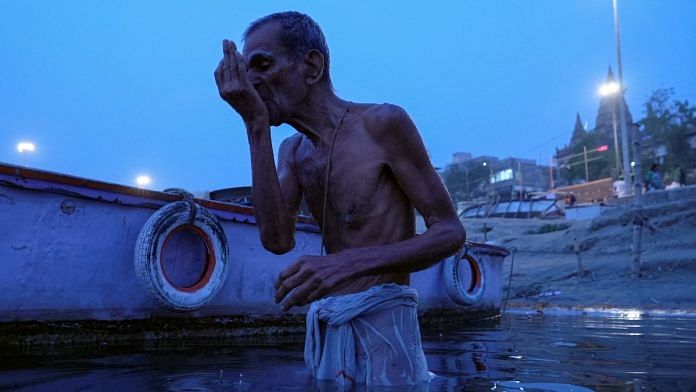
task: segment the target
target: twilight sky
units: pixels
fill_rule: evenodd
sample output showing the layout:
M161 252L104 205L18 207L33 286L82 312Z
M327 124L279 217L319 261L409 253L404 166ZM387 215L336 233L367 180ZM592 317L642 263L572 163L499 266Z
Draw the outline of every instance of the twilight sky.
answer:
M331 50L333 83L341 97L354 101L395 103L405 108L418 126L435 166L445 166L457 150L480 155L527 157L547 164L556 146L563 146L570 138L577 111L593 128L599 100L597 89L606 77L607 67L616 63L611 0L368 1L360 2L311 1L0 1L0 161L133 186L136 175L147 174L154 180L150 188L182 187L194 192L250 184L250 162L245 132L239 117L219 98L212 74L220 58L222 38L238 40L249 22L268 13L293 9L309 14L322 26ZM642 118L642 104L652 89L674 86L678 99L696 99L696 0L619 0L624 74L628 104L635 119ZM15 145L22 140L34 141L38 149L30 156L20 156ZM294 131L290 127L273 129L275 146Z

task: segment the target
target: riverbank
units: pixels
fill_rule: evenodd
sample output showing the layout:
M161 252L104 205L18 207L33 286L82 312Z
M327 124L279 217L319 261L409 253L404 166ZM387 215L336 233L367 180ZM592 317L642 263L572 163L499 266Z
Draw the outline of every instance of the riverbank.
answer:
M665 312L696 312L696 298L691 287L696 277L696 197L680 200L664 200L647 205L638 214L644 222L640 275L635 277L630 273L633 262L632 246L635 211L630 207L617 207L592 220L571 221L567 220L515 219L500 218L463 220L470 240L484 241L484 229L488 230L485 239L499 244L513 251L505 260L503 297L508 296L507 309L520 311L562 309L577 311L584 309L641 309L645 311L659 310ZM511 267L512 271L509 293L507 285ZM584 273L580 273L578 254Z

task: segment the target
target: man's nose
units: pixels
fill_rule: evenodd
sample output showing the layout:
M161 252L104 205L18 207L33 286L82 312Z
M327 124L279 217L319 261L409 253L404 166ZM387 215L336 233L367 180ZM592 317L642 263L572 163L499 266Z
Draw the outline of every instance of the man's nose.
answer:
M261 80L260 75L259 73L253 70L248 70L247 72L247 76L250 82L255 88L259 86L261 84Z
M250 65L249 61L247 59L243 59L243 63L246 70L246 74L248 79L250 80L254 79L258 77L258 73L256 69Z

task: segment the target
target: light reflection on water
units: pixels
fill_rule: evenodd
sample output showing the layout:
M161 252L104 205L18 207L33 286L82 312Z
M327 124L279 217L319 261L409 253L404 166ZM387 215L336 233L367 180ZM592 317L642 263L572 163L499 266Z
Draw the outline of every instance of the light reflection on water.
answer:
M493 325L460 327L439 331L423 331L424 346L431 371L436 374L429 387L429 391L490 390L498 391L677 390L696 390L696 318L647 318L507 315ZM124 392L134 390L169 391L295 391L312 389L312 385L304 369L302 336L241 343L208 341L204 343L93 349L86 353L82 348L63 349L55 353L27 352L20 354L0 353L0 389L41 390L91 390Z

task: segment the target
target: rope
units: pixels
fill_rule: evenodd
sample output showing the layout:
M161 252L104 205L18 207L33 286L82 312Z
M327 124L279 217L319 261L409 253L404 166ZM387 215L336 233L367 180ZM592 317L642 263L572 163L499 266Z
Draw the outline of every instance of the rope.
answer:
M184 189L180 188L167 188L163 192L176 195L182 196L182 201L184 201L188 204L190 208L188 220L187 225L192 226L195 222L196 217L198 211L197 206L193 198L193 194L192 194Z
M515 256L517 252L517 248L513 247L512 249L511 247L512 254L511 263L508 282L506 293L506 295L501 313L504 313L506 309L508 301L511 288L511 284L513 271Z
M673 234L668 234L661 229L650 223L648 218L644 216L634 213L634 218L639 220L640 224L645 226L654 233L655 232L682 243L688 246L696 246L696 243L685 240Z
M320 255L326 255L325 238L326 217L327 207L328 195L330 171L331 167L333 151L337 134L339 129L342 124L345 117L350 107L351 102L349 101L339 120L339 121L334 129L331 142L330 147L325 177L325 183L323 209L322 215L321 232L321 244Z
M188 222L187 224L190 226L194 225L197 214L198 209L195 202L194 201L190 194L185 194L182 200L188 203L190 208Z

